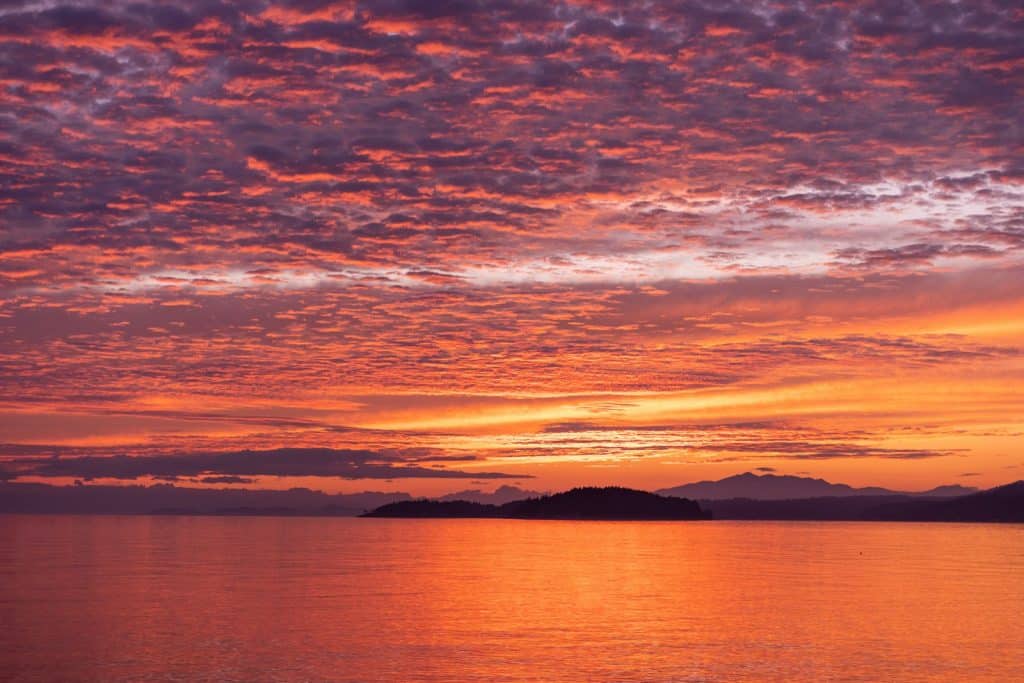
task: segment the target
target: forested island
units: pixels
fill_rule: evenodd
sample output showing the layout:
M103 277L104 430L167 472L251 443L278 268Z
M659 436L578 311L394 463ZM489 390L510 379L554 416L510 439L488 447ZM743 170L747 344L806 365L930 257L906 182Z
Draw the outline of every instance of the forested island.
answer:
M606 520L709 520L712 516L695 501L620 487L581 487L564 492L495 505L464 501L442 501L426 500L400 501L384 505L362 516L368 517L431 518L504 518L527 519Z

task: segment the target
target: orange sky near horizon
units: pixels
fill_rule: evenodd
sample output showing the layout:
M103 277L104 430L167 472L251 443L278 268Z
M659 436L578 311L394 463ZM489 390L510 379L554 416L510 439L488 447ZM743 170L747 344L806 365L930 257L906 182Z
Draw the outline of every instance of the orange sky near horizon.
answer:
M732 7L654 3L641 11L602 3L526 3L459 14L333 2L308 15L284 2L255 2L214 12L201 6L149 13L128 5L12 9L0 18L0 49L25 67L5 71L5 127L0 157L0 478L22 481L405 491L430 495L513 483L536 491L610 483L653 489L755 469L910 490L950 483L989 487L1024 478L1024 75L1020 53L1024 13L997 3L936 3L905 12L840 1L812 9L756 3Z

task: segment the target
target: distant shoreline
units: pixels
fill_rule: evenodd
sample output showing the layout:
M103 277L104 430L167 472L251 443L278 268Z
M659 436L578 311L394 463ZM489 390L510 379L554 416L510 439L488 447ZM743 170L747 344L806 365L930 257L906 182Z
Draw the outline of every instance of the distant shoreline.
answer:
M151 516L284 517L471 518L631 521L783 521L1024 523L1024 480L1007 485L964 495L928 496L908 494L807 496L788 498L719 497L697 498L614 487L576 489L552 495L535 494L513 500L494 502L493 494L481 494L476 500L448 497L437 499L415 499L407 494L368 492L360 494L325 494L307 489L273 490L192 489L169 486L60 486L0 482L0 514L58 514ZM778 485L778 478L762 480L761 484Z
M593 489L575 489L559 494L509 503L499 506L463 501L403 501L384 505L363 516L398 518L503 518L602 519L629 521L664 519L688 519L746 521L978 522L985 523L1024 523L1024 481L985 491L947 498L918 498L902 495L825 497L775 500L757 500L741 498L697 501L619 488ZM686 508L680 507L670 514L667 506L684 504Z
M862 524L866 525L879 524L973 524L1024 525L1024 520L974 520L940 519L921 520L909 519L775 518L648 519L638 518L615 518L475 517L428 517L370 516L363 514L334 514L305 511L281 512L225 513L203 511L162 512L158 511L142 512L4 511L0 511L0 518L21 516L42 517L65 517L142 518L146 517L161 518L245 518L379 520L407 520L430 521L442 520L540 522L638 522L661 523L696 522L713 523L773 523Z

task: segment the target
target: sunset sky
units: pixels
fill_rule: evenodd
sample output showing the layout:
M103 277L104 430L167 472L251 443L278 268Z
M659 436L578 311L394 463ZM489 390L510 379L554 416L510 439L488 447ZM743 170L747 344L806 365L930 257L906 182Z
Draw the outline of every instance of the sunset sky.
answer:
M1024 477L1024 13L1020 2L552 2L199 2L13 3L0 12L0 477L29 481L399 491L428 494L512 484L548 491L580 484L617 484L652 489L752 470L807 474L853 484L918 489L949 483L989 487Z

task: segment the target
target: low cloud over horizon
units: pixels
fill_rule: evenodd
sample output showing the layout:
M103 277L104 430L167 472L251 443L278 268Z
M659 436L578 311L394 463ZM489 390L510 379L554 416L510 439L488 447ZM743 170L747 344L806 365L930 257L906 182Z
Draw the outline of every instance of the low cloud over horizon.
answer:
M176 481L193 477L206 484L248 484L256 481L253 477L318 477L349 479L395 479L418 478L501 479L530 477L527 475L511 475L494 472L465 472L455 469L437 467L440 462L474 460L473 456L410 456L401 454L360 450L316 448L280 448L262 451L247 450L231 452L157 455L89 455L19 458L0 463L0 477L72 478L87 481L95 479L134 480L144 478L165 481ZM426 467L416 463L430 463L434 467Z

